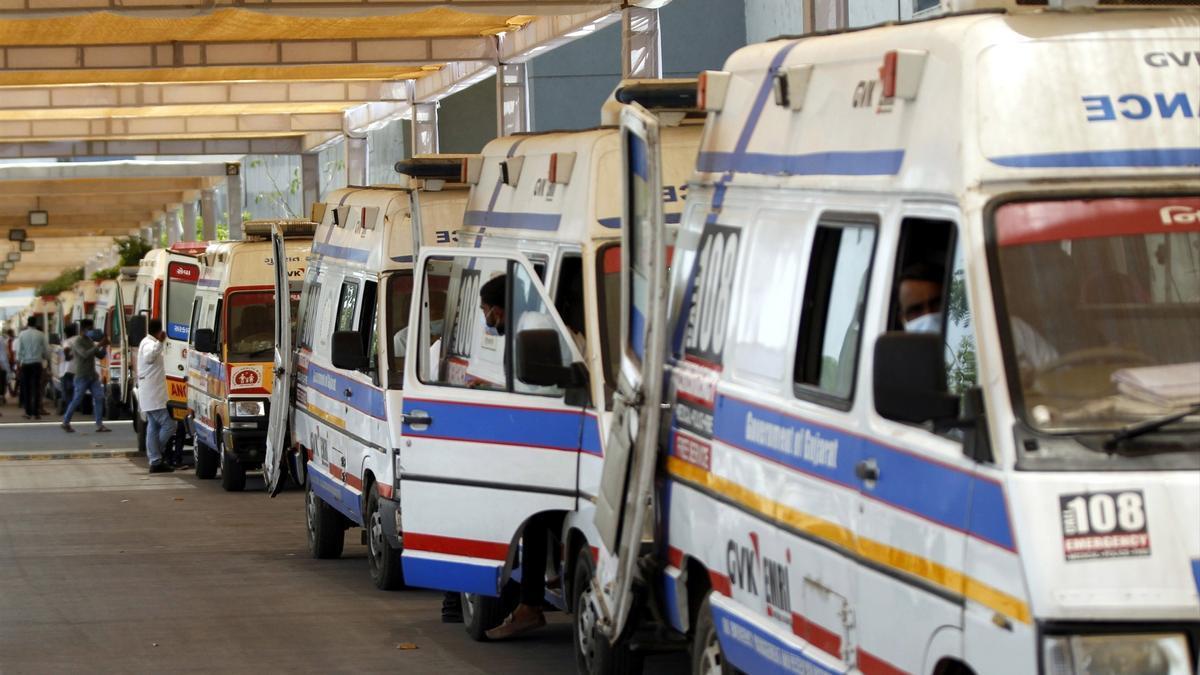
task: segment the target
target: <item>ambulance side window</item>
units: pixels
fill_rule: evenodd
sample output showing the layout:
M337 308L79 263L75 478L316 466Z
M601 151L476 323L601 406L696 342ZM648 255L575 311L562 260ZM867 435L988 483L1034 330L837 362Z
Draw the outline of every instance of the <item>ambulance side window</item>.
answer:
M312 349L312 337L315 326L316 312L321 292L321 283L313 282L306 285L304 291L304 296L301 303L304 307L299 341L300 347Z
M524 355L516 348L517 336L523 334L528 338L537 338L536 355L543 361L556 351L561 366L568 366L573 358L569 338L559 330L553 310L539 292L526 268L512 261L498 258L453 257L429 260L424 271L426 289L432 291L447 288L444 316L441 326L431 310L429 319L420 328L431 349L419 351L418 372L424 382L438 385L559 397L564 391L556 386L534 382L523 382L515 375L522 372Z
M377 282L367 279L363 284L363 289L360 315L358 319L358 331L363 336L365 353L368 357L368 365L365 371L371 374L378 384L378 345L376 337L377 299Z
M195 329L201 328L205 327L201 323L201 318L203 302L202 298L196 298L193 303L192 313L190 323L191 327L189 343L194 347Z
M349 331L354 330L354 320L359 288L357 281L344 281L340 291L336 318L335 331Z
M213 307L209 308L209 321L212 325L218 345L223 344L223 338L222 334L223 326L221 320L222 316L223 300L218 300Z
M951 221L916 217L903 219L896 261L888 329L894 331L941 333L943 337L948 391L959 395L977 384L976 349L971 312L966 295L965 274L960 246L956 246L955 227Z
M796 396L846 410L851 408L855 375L861 342L861 328L877 229L874 224L843 221L822 220L815 233L805 287L794 369L794 391Z

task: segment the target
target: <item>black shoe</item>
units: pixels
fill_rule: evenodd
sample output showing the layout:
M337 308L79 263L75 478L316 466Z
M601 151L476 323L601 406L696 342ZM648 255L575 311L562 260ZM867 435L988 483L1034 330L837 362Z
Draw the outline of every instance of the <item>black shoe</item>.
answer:
M173 468L161 462L156 462L158 463L151 464L149 468L149 473L153 474L158 473L167 473L175 471Z

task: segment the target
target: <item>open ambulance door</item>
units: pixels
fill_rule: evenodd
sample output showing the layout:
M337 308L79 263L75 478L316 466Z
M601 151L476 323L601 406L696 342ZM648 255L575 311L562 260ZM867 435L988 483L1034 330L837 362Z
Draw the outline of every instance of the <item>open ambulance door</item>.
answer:
M135 347L131 348L131 343L128 333L128 327L124 309L124 302L123 293L118 282L115 291L115 304L110 310L113 325L119 336L117 344L110 345L108 349L116 349L120 358L119 371L119 381L120 385L119 400L123 405L128 405L131 387L130 378L132 371L130 363L135 356L134 351Z
M273 387L270 400L269 423L263 467L267 490L272 497L278 494L282 488L283 463L286 459L290 404L291 376L294 370L292 344L290 290L287 269L284 236L277 226L272 226L272 236L275 284L275 342Z
M656 460L666 340L667 269L665 228L661 202L658 119L635 103L622 110L621 126L624 179L621 291L621 361L594 520L602 542L594 582L601 628L614 641L621 635L633 601L632 587L650 506Z

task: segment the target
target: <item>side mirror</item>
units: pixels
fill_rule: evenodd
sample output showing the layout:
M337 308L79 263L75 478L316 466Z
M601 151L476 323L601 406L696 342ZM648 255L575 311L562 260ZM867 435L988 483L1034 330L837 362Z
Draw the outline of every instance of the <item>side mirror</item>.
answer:
M193 349L203 353L218 353L220 350L215 331L212 329L197 329L194 333L194 342Z
M145 338L147 331L147 314L139 313L128 318L126 324L126 332L130 345L138 345Z
M344 370L363 370L369 365L361 334L354 331L338 331L333 333L332 340L332 363L334 367Z
M563 365L563 358L559 336L555 329L522 329L516 337L514 361L517 365L515 375L517 379L526 384L538 386L555 386L567 389L585 387L587 383L586 372L580 364Z
M940 334L891 332L879 336L875 342L873 374L875 409L882 417L902 422L915 423L933 422L937 424L957 419L959 411L959 398L947 392L945 375L944 348Z
M61 345L62 341L61 336L57 334L50 334L48 337L49 344L54 345Z

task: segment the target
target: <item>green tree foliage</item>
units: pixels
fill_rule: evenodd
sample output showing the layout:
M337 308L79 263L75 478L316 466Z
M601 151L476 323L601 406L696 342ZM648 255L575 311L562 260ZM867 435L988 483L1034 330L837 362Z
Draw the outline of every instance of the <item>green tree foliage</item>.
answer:
M115 279L119 276L120 270L120 265L108 268L102 269L95 271L92 275L92 279L97 280L108 280Z
M66 270L54 279L37 288L35 292L38 296L45 295L55 295L69 289L77 282L83 280L84 276L84 271L83 266Z
M131 236L114 238L114 242L118 248L118 255L120 262L120 266L134 266L139 264L141 259L152 248L151 244L145 241L140 237Z

